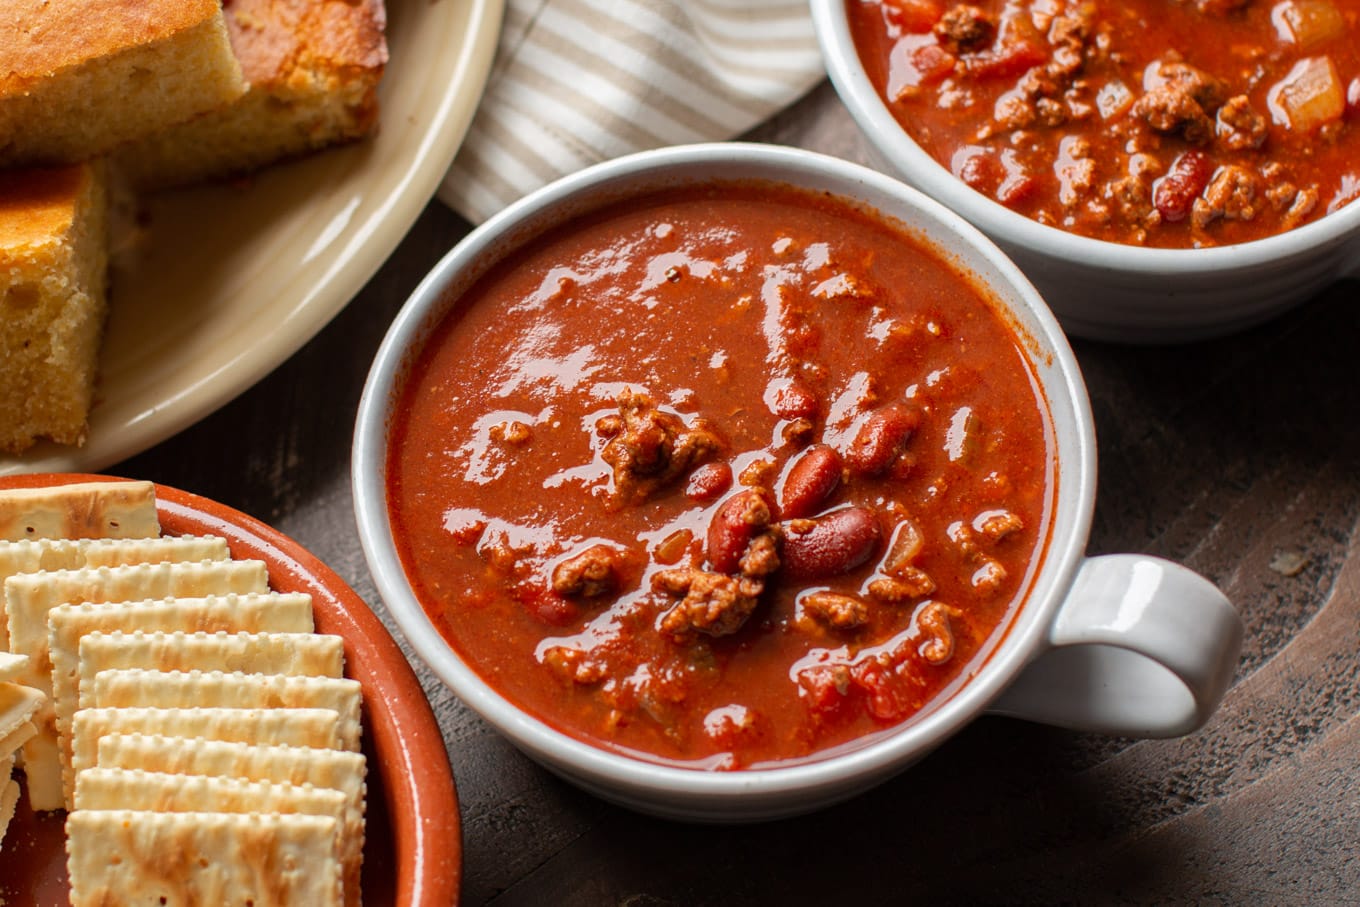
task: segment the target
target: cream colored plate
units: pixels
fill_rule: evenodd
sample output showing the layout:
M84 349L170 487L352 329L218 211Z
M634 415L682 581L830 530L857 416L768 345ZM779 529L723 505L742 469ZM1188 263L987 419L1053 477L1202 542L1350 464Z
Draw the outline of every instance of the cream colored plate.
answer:
M165 196L150 205L149 242L125 271L115 272L111 312L89 437L81 449L41 444L20 457L0 457L0 474L39 471L95 471L142 451L199 420L250 387L302 346L348 303L394 249L433 194L461 142L483 90L499 34L504 0L388 0L389 61L380 90L380 132L374 140L268 170L244 185L202 188Z

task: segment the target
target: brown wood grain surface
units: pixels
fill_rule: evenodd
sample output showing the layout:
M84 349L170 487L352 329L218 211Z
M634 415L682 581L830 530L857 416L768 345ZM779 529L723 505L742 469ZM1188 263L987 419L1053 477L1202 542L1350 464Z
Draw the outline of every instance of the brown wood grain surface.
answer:
M1243 614L1248 633L1235 685L1209 727L1185 739L1141 742L1079 734L997 718L982 718L919 764L868 795L810 817L736 828L687 826L638 816L568 786L526 760L417 666L442 725L460 793L465 838L464 899L470 905L657 905L859 903L1051 903L1360 904L1360 358L1360 283L1345 280L1289 315L1234 337L1186 346L1141 349L1075 342L1090 391L1099 438L1100 482L1091 552L1143 551L1183 562L1219 583ZM183 487L252 513L300 541L329 563L392 625L369 579L354 529L348 471L351 427L368 364L390 319L427 269L469 229L460 218L433 202L388 264L328 328L257 387L195 427L111 471ZM750 136L864 160L864 145L828 85Z

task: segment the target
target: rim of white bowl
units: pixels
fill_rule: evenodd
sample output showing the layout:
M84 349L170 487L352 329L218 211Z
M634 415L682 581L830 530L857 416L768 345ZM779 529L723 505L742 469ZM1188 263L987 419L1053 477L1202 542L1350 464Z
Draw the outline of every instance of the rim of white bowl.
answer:
M1035 221L970 188L925 151L897 121L868 78L851 37L845 0L810 0L814 27L833 86L865 136L907 179L1000 242L1048 256L1110 270L1169 277L1213 275L1236 270L1248 270L1354 240L1360 233L1360 200L1355 200L1330 214L1286 232L1243 243L1192 249L1149 248L1086 237ZM1360 273L1360 260L1346 266Z
M854 778L880 779L924 755L982 713L1037 652L1083 558L1094 508L1096 471L1094 427L1080 368L1055 317L1020 270L981 232L928 196L877 170L805 150L772 145L713 143L647 151L599 164L563 178L514 203L465 237L424 278L394 319L374 359L359 406L352 455L352 483L361 544L377 589L413 649L461 700L532 756L608 789L733 800L846 787ZM1044 561L1030 587L1029 598L987 655L984 669L927 713L885 730L870 743L786 766L714 772L648 761L587 743L530 716L492 688L444 640L410 588L393 542L386 501L386 444L391 424L388 407L415 350L452 305L447 289L464 269L485 253L495 262L520 244L503 240L553 209L569 212L547 220L552 225L596 206L580 200L615 183L651 178L651 189L666 185L665 175L681 168L718 164L770 170L761 176L708 175L707 181L751 178L798 185L792 171L812 180L849 181L890 196L967 245L1029 308L1021 316L1034 331L1053 378L1042 381L1055 430L1061 406L1072 430L1053 439L1054 449L1070 448L1054 469L1061 474ZM1036 372L1045 367L1028 351ZM697 174L680 182L701 182Z

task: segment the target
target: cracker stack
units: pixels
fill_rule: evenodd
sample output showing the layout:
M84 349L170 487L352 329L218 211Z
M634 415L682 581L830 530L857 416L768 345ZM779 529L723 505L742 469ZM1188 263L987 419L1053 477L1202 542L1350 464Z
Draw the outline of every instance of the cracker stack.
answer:
M225 541L214 538L54 541L34 539L76 529L86 537L108 528L143 532L155 526L153 497L146 496L139 511L128 507L151 486L114 483L0 494L0 530L25 541L0 543L0 574L11 649L20 654L0 656L0 670L29 684L24 707L7 712L0 682L0 751L22 745L30 800L36 810L66 808L72 904L148 903L360 904L366 760L359 752L361 689L343 676L343 644L339 637L315 635L309 595L270 593L263 562L229 560ZM18 791L0 787L0 815Z

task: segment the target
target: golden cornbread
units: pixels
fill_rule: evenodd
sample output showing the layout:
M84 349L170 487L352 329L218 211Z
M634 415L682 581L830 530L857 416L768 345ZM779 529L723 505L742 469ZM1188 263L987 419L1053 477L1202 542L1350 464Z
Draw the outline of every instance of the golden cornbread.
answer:
M239 65L232 53L219 0L0 0L0 165L74 162L94 157L123 143L233 101L245 91Z
M249 87L243 97L227 107L163 131L120 152L120 163L134 184L142 188L160 188L250 171L275 161L362 137L372 132L378 119L376 91L387 59L384 6L380 0L234 0L225 8L230 39Z
M82 164L64 167L0 172L0 450L19 453L41 436L63 443L82 443L86 430L86 418L93 397L99 342L106 314L106 196L101 167Z

